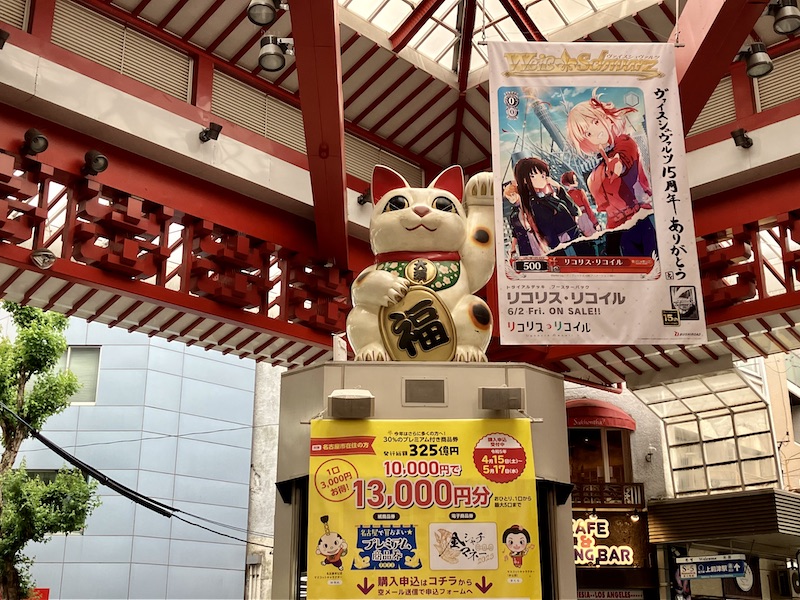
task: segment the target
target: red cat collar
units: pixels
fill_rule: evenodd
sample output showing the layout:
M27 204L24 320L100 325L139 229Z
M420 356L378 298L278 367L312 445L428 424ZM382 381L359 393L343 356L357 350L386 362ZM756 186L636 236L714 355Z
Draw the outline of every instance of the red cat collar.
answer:
M408 262L417 259L424 258L433 261L459 261L461 258L459 252L454 251L450 252L439 251L429 252L402 251L388 252L375 255L375 264L390 262Z

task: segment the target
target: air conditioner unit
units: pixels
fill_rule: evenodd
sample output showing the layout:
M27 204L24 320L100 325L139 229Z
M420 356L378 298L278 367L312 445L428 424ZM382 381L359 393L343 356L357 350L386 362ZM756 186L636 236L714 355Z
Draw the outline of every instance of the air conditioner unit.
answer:
M800 576L796 570L792 569L782 569L775 572L773 591L781 598L800 598Z

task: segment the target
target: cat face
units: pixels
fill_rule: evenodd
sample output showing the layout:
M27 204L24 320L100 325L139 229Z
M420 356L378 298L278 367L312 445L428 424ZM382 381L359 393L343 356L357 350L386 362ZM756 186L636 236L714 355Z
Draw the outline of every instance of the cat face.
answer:
M373 175L372 190L377 201L374 207L370 227L370 238L374 254L398 251L457 251L466 240L466 216L460 201L463 190L463 175L460 167L452 167L438 176L428 188L412 188L400 175L385 167L376 166Z

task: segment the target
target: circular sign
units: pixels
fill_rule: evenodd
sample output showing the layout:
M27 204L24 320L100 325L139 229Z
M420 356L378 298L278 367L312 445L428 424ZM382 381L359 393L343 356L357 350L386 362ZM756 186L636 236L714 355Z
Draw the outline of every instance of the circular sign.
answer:
M329 501L340 502L350 497L354 492L353 482L359 477L356 467L347 460L337 458L326 461L320 465L314 474L314 485L320 496Z
M754 576L750 566L746 564L745 567L744 575L740 577L735 578L735 581L738 587L743 591L750 591L754 584Z
M487 480L498 483L508 483L518 478L525 469L527 459L525 451L521 444L512 436L505 433L496 432L483 436L475 446L473 453L473 461L479 473Z

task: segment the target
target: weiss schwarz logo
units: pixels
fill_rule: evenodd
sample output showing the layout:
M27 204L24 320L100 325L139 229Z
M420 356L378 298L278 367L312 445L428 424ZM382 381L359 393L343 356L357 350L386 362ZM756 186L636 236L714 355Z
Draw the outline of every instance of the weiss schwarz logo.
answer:
M593 58L592 54L588 52L579 54L574 58L565 50L560 56L537 52L527 53L509 52L505 53L508 69L505 76L514 76L533 77L564 73L583 73L597 75L624 75L635 76L641 80L664 77L664 74L657 69L658 59L648 56L610 56L607 50L601 51L599 55Z

